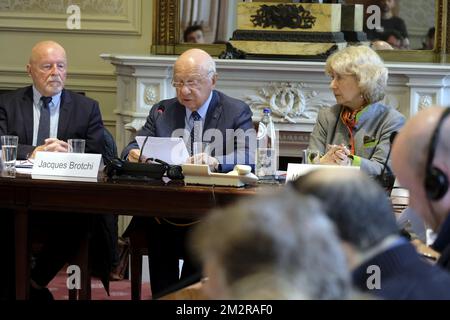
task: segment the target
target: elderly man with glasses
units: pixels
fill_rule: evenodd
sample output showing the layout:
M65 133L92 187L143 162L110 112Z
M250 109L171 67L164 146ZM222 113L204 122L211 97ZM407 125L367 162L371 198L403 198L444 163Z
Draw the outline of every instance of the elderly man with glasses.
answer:
M254 164L254 150L256 139L252 121L252 113L248 105L241 101L230 97L214 89L216 84L217 78L215 63L209 54L199 49L191 49L182 54L177 60L174 65L172 84L176 90L176 98L161 101L153 106L142 129L137 132L137 136L170 137L177 137L182 136L191 155L187 162L204 163L209 165L212 170L223 172L231 171L236 164ZM199 273L185 253L185 235L189 228L194 222L188 220L148 219L139 219L133 218L131 228L135 227L138 222L148 224L149 267L153 298L179 281L179 258L185 259L181 276L183 279ZM123 151L122 157L131 162L146 161L145 157L141 156L137 143L134 139ZM193 142L210 143L212 153L206 155L201 150L197 153Z

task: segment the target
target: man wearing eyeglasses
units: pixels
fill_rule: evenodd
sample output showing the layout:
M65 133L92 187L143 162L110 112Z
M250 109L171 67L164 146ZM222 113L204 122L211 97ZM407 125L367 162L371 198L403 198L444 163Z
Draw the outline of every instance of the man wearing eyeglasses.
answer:
M175 63L174 67L172 85L176 88L176 98L161 101L153 106L142 129L137 132L137 136L171 137L181 132L188 138L186 144L192 155L188 162L198 161L209 165L212 170L223 172L231 171L235 164L254 164L254 158L251 143L239 143L237 135L230 134L244 131L249 141L255 142L256 137L252 122L252 113L248 105L241 101L230 97L215 89L217 78L215 63L209 54L199 49L191 49L182 54ZM138 223L148 223L150 228L148 232L150 278L153 297L179 281L179 257L184 259L182 278L186 278L196 273L196 269L185 254L185 235L189 228L181 227L192 225L192 221L176 221L164 219L146 219L140 219ZM197 154L190 144L193 130L197 122L201 125L202 131L200 137L214 145L214 156L203 153ZM123 150L122 157L132 162L138 162L140 158L140 151L135 139ZM136 217L133 223L137 223Z

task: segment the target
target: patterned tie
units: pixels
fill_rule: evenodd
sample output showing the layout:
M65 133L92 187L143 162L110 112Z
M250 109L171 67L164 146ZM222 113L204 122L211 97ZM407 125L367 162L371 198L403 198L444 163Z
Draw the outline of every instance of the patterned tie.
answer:
M43 145L45 143L45 139L49 138L50 134L50 115L49 104L52 100L52 98L50 97L46 97L42 96L41 98L42 102L42 107L41 105L39 124L37 140L37 146Z
M194 121L194 123L190 133L191 143L191 156L194 155L194 141L199 143L202 139L202 133L200 129L201 128L200 124L201 120L201 117L197 111L193 111L195 112L192 112L191 117Z

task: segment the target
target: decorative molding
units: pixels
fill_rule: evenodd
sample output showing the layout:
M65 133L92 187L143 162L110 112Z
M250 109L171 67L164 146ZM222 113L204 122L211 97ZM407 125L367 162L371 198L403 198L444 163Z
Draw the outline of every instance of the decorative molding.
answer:
M138 118L134 119L130 122L125 124L124 127L124 129L134 133L143 127L146 121L146 118Z
M418 109L421 110L432 106L433 102L433 99L431 95L426 94L424 95L420 95L419 100Z
M179 42L179 36L178 32L179 28L179 0L155 0L155 13L154 17L155 22L154 43L160 45L173 45Z
M265 28L271 27L275 27L278 29L286 28L295 29L310 29L315 25L317 18L311 14L311 12L305 9L302 5L288 4L280 4L274 5L262 4L255 14L251 16L251 21L255 27L258 26Z
M315 120L321 107L328 107L332 106L319 96L318 92L307 88L304 83L272 82L267 86L259 90L258 95L245 96L244 100L252 109L256 113L261 113L261 109L270 108L274 122L300 123L303 119Z
M144 102L147 106L151 106L159 101L159 96L158 92L159 92L158 88L154 85L148 85L150 86L146 86L144 90L143 97Z
M90 0L68 1L70 0L57 0L53 1L45 0L31 0L27 1L11 0L0 0L0 30L4 30L30 32L54 32L90 34L120 34L141 35L141 22L142 0L116 0L112 1ZM81 12L81 29L67 29L66 22L70 14L66 13L67 7L72 4L79 5Z

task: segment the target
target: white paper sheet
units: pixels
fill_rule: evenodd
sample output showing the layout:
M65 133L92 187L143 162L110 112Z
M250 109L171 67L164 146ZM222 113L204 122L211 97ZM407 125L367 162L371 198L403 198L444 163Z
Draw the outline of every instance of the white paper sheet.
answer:
M189 156L186 146L182 138L162 137L149 137L145 145L143 152L143 157L148 158L153 158L161 160L166 162L172 165L180 165L185 163ZM137 136L136 140L140 148L142 148L143 141L147 138L144 136Z

